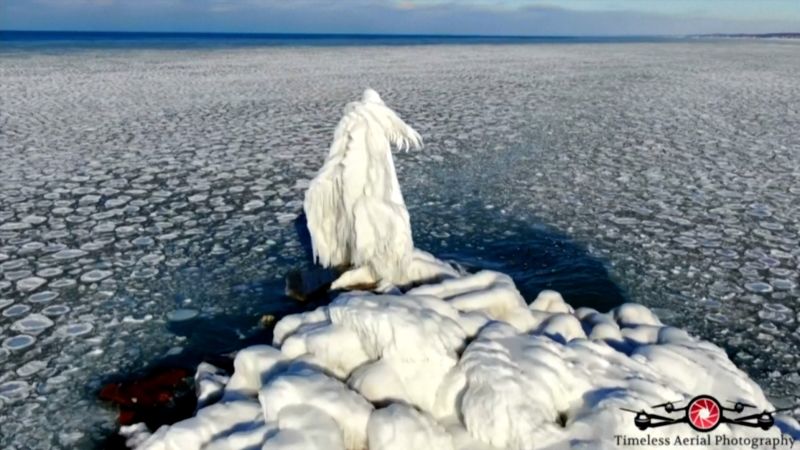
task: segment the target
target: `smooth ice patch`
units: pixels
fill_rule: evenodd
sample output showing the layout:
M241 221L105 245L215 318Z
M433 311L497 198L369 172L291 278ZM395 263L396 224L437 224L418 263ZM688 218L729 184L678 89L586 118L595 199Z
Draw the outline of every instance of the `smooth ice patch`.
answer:
M76 249L66 249L58 252L52 255L54 259L61 260L66 260L79 258L84 256L88 254L88 253L82 250Z
M750 283L746 283L745 286L746 289L752 292L761 294L773 292L773 287L767 283L763 282L752 282Z
M61 304L51 305L47 307L42 310L42 314L55 317L60 316L65 314L71 310L71 308L65 305Z
M58 289L63 288L74 286L77 284L77 281L73 279L67 278L62 278L54 281L49 284L49 287Z
M254 211L261 208L265 206L265 202L258 200L252 200L248 202L243 206L243 210L246 212Z
M82 336L91 332L94 328L91 323L84 322L80 323L69 324L61 326L56 330L56 334L68 338Z
M174 322L178 322L190 320L198 316L199 315L199 311L192 309L181 309L172 311L167 314L167 320Z
M10 307L4 310L3 311L2 316L12 318L21 316L25 314L32 309L29 305L18 304Z
M55 299L60 295L56 292L50 291L42 291L34 294L28 297L28 301L35 303L46 303Z
M31 224L26 222L6 222L0 226L0 231L18 231L27 229L31 227Z
M28 395L31 390L31 386L26 381L10 381L0 384L0 399L2 399L10 402L20 400L28 396Z
M22 378L26 378L37 373L41 371L47 367L47 363L45 361L36 360L30 361L19 367L16 371L17 375Z
M18 320L12 324L11 329L18 332L34 335L37 335L46 329L53 326L54 322L47 317L41 314L32 314L22 319Z
M28 292L36 290L47 282L45 279L39 277L30 277L17 281L17 289L22 292Z
M31 346L36 342L36 338L32 336L23 334L7 338L2 342L2 346L6 349L10 351L17 351L25 349Z
M36 274L38 276L44 278L51 278L55 276L57 276L63 273L63 269L62 269L58 267L50 267L52 268L47 268L39 270Z
M95 283L103 280L111 276L113 273L112 271L102 270L95 269L87 272L81 275L80 281L84 283Z
M43 216L33 215L28 215L22 219L23 222L28 223L34 225L39 225L47 221L48 220L47 218Z

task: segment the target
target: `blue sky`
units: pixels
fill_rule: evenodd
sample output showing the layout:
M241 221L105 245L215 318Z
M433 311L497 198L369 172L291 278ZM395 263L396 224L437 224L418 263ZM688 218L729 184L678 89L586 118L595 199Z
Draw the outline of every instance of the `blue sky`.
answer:
M800 0L449 0L83 0L0 0L0 29L120 31L288 32L315 33L402 33L516 35L601 35L800 31Z

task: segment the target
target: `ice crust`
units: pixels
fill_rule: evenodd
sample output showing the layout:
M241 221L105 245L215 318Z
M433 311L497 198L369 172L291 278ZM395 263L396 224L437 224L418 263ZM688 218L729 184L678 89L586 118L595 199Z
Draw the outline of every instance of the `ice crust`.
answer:
M196 417L172 426L164 426L136 448L147 450L240 449L259 447L271 449L471 449L615 448L614 434L636 435L632 414L619 408L638 409L665 402L686 402L702 392L725 400L750 402L760 410L774 409L759 387L731 362L721 348L664 324L645 306L627 303L605 314L585 307L574 311L556 292L546 291L527 306L508 275L485 271L431 285L425 285L399 295L358 292L342 293L329 305L278 321L273 346L255 346L240 351L234 360L235 370L219 402L201 409ZM767 432L722 424L715 432L733 436L778 437L782 431L776 427ZM687 424L649 431L656 437L693 434ZM780 429L798 435L798 422L785 416L778 416Z
M527 269L551 276L538 262L565 252L561 247L541 255L526 243L542 226L560 231L603 265L627 298L650 306L662 321L725 347L732 361L756 380L777 407L800 404L800 331L798 167L800 104L798 44L739 40L727 43L602 44L303 48L255 48L216 50L91 49L62 52L0 52L0 227L0 275L0 384L23 382L28 388L0 402L0 448L12 450L94 448L116 429L116 410L94 399L107 375L136 373L168 352L198 345L168 325L169 312L190 307L211 323L281 311L278 295L262 282L277 281L306 259L292 222L302 208L302 194L319 167L343 106L370 85L425 137L425 150L396 154L397 169L417 244L443 257L483 255L493 269L498 245L518 246ZM38 313L55 322L36 336L11 329L13 323ZM588 337L609 338L621 331L608 324L595 326ZM17 370L44 362L47 367L22 379ZM99 282L83 275L96 270L114 272ZM480 327L485 318L476 312L463 328ZM233 331L249 334L253 329L244 324ZM584 285L580 272L572 281Z

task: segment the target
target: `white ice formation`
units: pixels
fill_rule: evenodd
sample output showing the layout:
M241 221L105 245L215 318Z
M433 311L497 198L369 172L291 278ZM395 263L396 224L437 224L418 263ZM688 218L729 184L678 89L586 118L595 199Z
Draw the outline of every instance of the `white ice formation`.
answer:
M404 283L425 281L438 272L441 280L406 290L386 289L381 293L357 291L342 293L327 306L282 318L275 326L273 343L240 350L234 360L234 372L228 380L204 364L197 378L202 406L194 417L148 434L141 425L123 429L133 447L145 450L241 449L374 450L618 449L617 436L668 438L698 435L686 423L641 432L634 426L634 415L620 408L639 410L664 402L683 404L698 394L756 405L757 411L774 409L757 384L734 365L721 348L663 324L647 307L627 303L605 314L586 307L575 310L556 292L544 291L528 305L508 275L490 271L462 275L429 255L412 248L408 220L388 150L389 142L416 144L419 137L382 104L376 94L369 90L362 102L349 105L327 163L307 194L306 209L318 258L326 266L352 262L360 268L348 277L375 276ZM779 439L784 432L798 438L798 423L789 417L776 416L777 427L766 430L721 424L710 437ZM351 181L347 159L351 157L355 176L375 177L379 191L366 190L364 181ZM379 230L389 230L391 239L377 238ZM697 444L691 448L721 448Z
M325 267L351 267L355 271L334 282L333 288L380 283L384 284L405 285L411 281L409 268L424 263L414 251L410 222L397 177L391 151L392 145L403 150L421 147L421 137L417 132L400 119L398 115L384 104L377 92L367 88L361 100L347 105L343 117L338 125L325 163L306 191L304 206L313 247L314 258Z
M137 447L149 450L234 449L290 449L405 450L409 449L456 450L590 448L616 448L615 435L646 436L634 426L634 415L619 408L638 409L668 401L684 403L697 394L710 394L719 399L752 403L761 411L773 409L759 387L731 363L722 349L663 324L644 306L627 303L606 314L586 308L574 310L556 292L544 291L528 306L507 275L486 271L413 289L400 295L351 292L339 295L330 305L282 319L276 326L273 346L255 346L240 351L235 360L235 373L219 392L220 400L199 410L196 417L159 429ZM733 437L780 438L779 427L766 431L722 424L711 434ZM689 436L695 433L686 424L647 431L654 437ZM777 417L780 428L796 435L798 423L787 417ZM205 384L200 395L210 396Z

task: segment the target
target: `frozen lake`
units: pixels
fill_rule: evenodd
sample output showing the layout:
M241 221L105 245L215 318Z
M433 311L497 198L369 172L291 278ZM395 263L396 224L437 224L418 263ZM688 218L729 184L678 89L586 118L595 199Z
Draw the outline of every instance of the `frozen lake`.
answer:
M652 307L662 319L720 345L781 407L800 401L800 317L798 279L800 272L800 42L711 42L547 45L122 50L100 49L66 53L22 52L0 55L0 445L7 449L84 448L114 429L115 412L95 400L97 390L110 375L132 373L166 356L230 351L257 330L260 314L284 312L292 306L282 295L284 274L305 260L293 226L308 182L321 164L343 106L370 85L425 138L424 150L395 156L418 247L474 265L510 272L528 300L544 286L561 291L568 302L606 309L627 299ZM177 314L199 315L185 323L169 322Z

